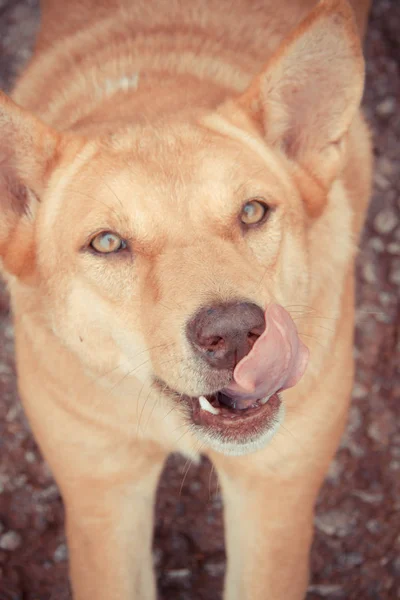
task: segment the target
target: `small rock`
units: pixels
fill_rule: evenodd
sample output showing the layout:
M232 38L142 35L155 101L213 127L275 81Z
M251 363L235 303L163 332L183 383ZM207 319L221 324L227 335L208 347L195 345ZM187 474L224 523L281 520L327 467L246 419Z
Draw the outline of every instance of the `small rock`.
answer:
M400 255L400 243L394 242L388 244L387 249L390 254L396 255Z
M12 341L14 338L14 329L12 324L10 323L5 327L3 331L4 337L7 340Z
M370 504L377 505L381 503L384 497L382 492L370 492L362 490L356 490L352 492L352 495L356 496L362 500L366 503Z
M13 372L9 365L5 363L1 362L0 365L0 375L8 376L13 374Z
M16 419L20 412L20 407L18 404L14 404L8 411L6 417L6 422L8 423L12 423Z
M344 468L337 458L336 458L331 462L327 475L327 479L331 482L335 484L339 483Z
M369 532L373 534L379 534L382 530L382 525L379 521L375 519L371 519L366 523L366 527Z
M362 399L366 397L368 393L368 391L364 385L357 383L355 383L353 388L352 397L355 399Z
M221 510L223 507L223 502L221 494L219 492L215 494L212 499L212 505L214 509Z
M379 238L378 237L374 237L369 240L368 244L370 248L376 252L380 253L384 251L385 249L385 245L383 241Z
M382 190L387 190L390 188L391 184L388 178L381 173L380 174L377 170L374 174L373 179L376 186Z
M61 543L56 549L53 555L54 560L56 563L68 561L68 549L66 544L65 543Z
M153 564L156 569L161 565L163 554L162 550L158 548L155 548L153 551L152 555L153 557Z
M388 208L380 211L375 218L374 223L374 227L377 232L382 235L385 235L389 233L397 226L398 222L398 218L394 210Z
M362 417L360 409L356 406L352 406L350 409L347 427L347 433L351 435L355 433L359 428L361 425L362 421Z
M340 585L328 584L317 584L308 586L308 590L310 593L314 593L324 597L333 596L338 596L338 594L343 595L342 589Z
M395 111L396 109L396 101L394 97L390 96L384 100L377 105L376 108L376 113L381 117L388 117L392 115Z
M396 431L397 425L396 418L392 412L388 410L384 410L384 411L374 417L374 420L370 424L367 429L368 436L375 441L385 446L389 444L390 436Z
M16 477L15 477L13 481L13 485L18 489L24 487L26 484L28 479L26 475L25 474L21 474Z
M339 559L339 563L345 567L350 568L360 565L363 561L363 557L360 553L356 552L351 552L349 553L340 555Z
M195 481L194 481L190 483L189 487L191 492L197 493L198 492L201 490L201 485L199 482Z
M378 279L375 266L370 262L366 262L362 267L362 273L364 280L368 283L372 284L376 284L378 281Z
M225 563L206 563L205 568L206 572L211 576L214 577L219 577L223 575L225 571Z
M329 536L345 537L351 533L355 523L355 519L353 515L348 515L347 513L336 510L332 510L332 511L315 516L315 524L318 529Z
M377 162L376 166L377 170L384 174L385 176L390 177L396 173L396 167L395 163L394 163L385 156L382 156Z
M381 304L386 305L390 304L392 301L396 301L395 300L393 297L393 295L387 292L381 292L379 295L379 300ZM379 320L380 316L381 315L377 315L377 319Z
M354 440L353 440L351 435L349 431L346 431L341 440L340 445L340 449L346 448L354 457L359 458L363 457L365 455L365 451L363 447Z
M9 551L13 551L20 547L22 540L21 535L14 531L9 531L0 536L0 548Z
M181 568L183 569L173 569L166 571L166 575L168 579L183 579L189 577L191 573L189 569L185 568Z
M29 451L28 450L25 454L25 460L30 464L34 463L36 461L36 457L34 453L35 452Z
M55 500L59 498L60 494L60 493L56 484L52 484L45 489L35 492L35 498L39 501L50 502Z

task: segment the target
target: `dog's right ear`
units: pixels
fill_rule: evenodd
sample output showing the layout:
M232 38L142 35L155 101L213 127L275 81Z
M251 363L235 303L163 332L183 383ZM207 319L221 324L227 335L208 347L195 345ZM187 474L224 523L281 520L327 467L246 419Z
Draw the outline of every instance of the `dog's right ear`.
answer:
M63 143L63 136L40 121L28 112L18 106L2 92L0 92L0 261L5 271L17 275L31 264L34 253L33 241L34 219L38 204L46 187L49 176L58 161Z
M364 77L364 62L354 14L347 0L321 0L309 14L284 40L246 91L232 104L226 103L225 114L229 116L237 105L241 109L269 145L275 148L306 173L316 189L321 191L314 195L319 198L313 209L317 215L331 185L341 172L346 156L349 129L358 111L363 91Z

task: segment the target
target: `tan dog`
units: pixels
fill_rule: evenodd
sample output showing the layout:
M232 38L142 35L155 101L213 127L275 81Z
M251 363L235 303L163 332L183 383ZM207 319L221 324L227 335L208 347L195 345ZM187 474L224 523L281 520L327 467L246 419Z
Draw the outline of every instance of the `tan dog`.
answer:
M189 456L208 455L216 466L224 493L228 565L225 594L227 600L293 600L305 597L315 498L345 424L353 377L353 262L370 190L371 154L368 132L359 111L365 73L356 22L347 0L256 0L200 0L163 2L119 0L44 0L42 25L33 59L13 93L16 104L3 95L0 99L0 252L13 306L20 393L35 435L59 485L65 502L72 582L75 600L153 600L155 596L151 554L153 506L157 482L166 457L177 450ZM369 1L353 0L360 30L364 29Z

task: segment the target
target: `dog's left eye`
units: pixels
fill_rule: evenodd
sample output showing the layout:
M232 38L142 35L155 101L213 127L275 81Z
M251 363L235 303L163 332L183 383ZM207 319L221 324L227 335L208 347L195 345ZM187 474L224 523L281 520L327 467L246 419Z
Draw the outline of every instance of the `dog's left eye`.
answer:
M107 231L97 234L92 240L90 245L97 253L108 254L114 253L126 248L127 246L126 242L122 238L116 234L112 232Z
M253 225L258 224L264 221L268 214L269 210L268 205L261 201L257 199L247 201L244 205L240 214L240 219L242 224L247 225Z

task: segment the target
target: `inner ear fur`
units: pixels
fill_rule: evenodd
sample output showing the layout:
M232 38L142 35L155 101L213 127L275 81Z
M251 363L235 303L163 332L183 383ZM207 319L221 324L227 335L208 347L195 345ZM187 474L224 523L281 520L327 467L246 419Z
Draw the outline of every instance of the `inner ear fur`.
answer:
M338 175L345 157L347 134L360 105L364 83L364 64L359 35L353 12L346 0L321 0L316 7L295 29L284 41L246 91L235 103L249 118L268 144L278 148L290 159L306 170L316 186L326 191Z
M0 257L3 269L7 272L17 274L27 270L33 259L33 223L37 205L45 189L48 178L58 160L62 143L61 135L43 123L27 111L18 106L2 92L0 93Z

